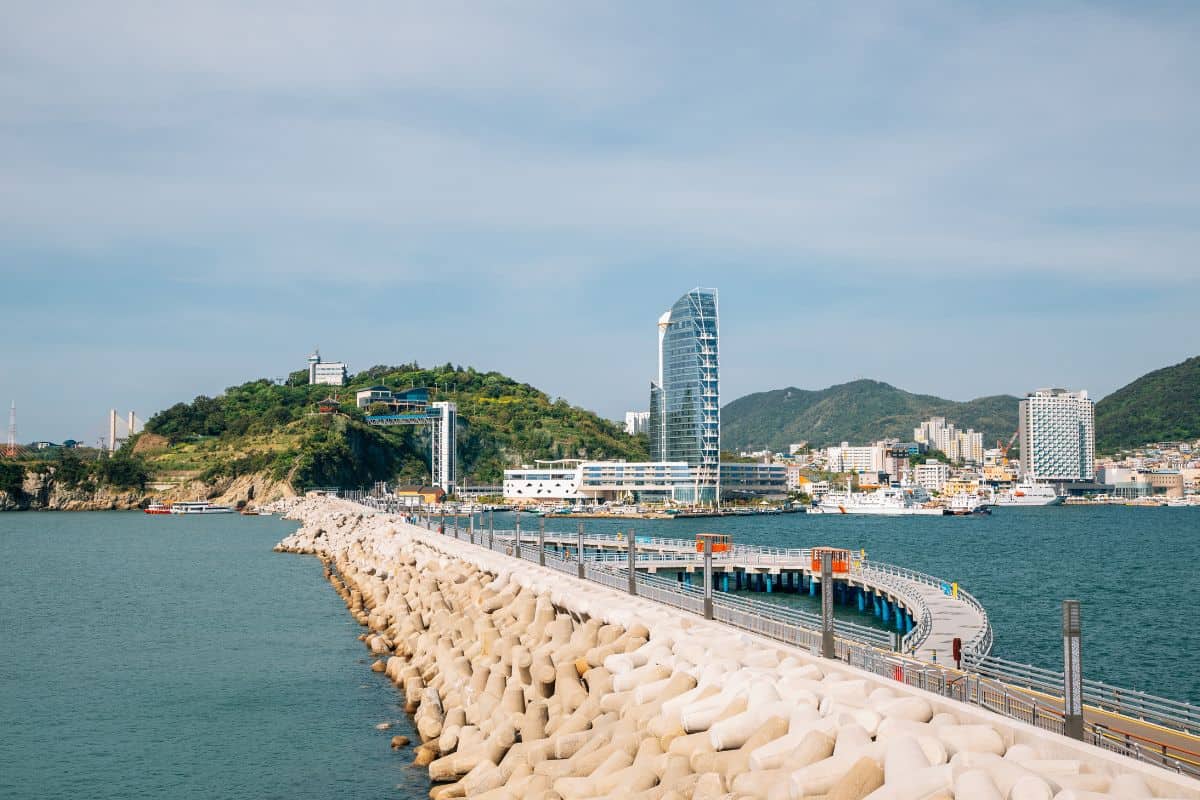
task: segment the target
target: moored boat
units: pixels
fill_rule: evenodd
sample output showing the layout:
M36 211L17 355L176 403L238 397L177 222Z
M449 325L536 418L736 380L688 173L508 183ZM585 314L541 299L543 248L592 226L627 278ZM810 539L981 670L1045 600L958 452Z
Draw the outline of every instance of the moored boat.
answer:
M165 504L159 501L153 501L144 511L144 513L154 515L165 515L171 513L171 504Z
M868 493L850 493L828 495L810 509L808 513L827 514L853 514L899 516L916 515L942 516L945 511L942 507L929 502L928 496L920 487L904 486L885 486Z
M995 501L996 506L1043 506L1056 505L1063 502L1064 497L1060 495L1049 485L1022 482L1015 485L1009 489L998 492Z
M206 501L195 501L193 502L177 502L172 504L170 508L170 513L182 515L195 514L203 514L234 513L234 509L230 506L212 504Z

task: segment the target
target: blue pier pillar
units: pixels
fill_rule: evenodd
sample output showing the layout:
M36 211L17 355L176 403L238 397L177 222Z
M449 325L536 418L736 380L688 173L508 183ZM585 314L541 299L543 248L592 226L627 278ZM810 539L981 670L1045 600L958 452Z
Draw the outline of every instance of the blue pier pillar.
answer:
M813 576L809 576L809 593L810 597L815 597L817 592L817 582L813 580Z
M895 609L895 623L897 631L903 633L905 629L905 623L904 621L907 615L897 602Z
M729 590L729 577L728 573L722 573L722 587L721 591L727 593Z
M877 595L873 595L872 599L874 607L874 614L879 617L882 617L881 598Z
M864 591L859 587L856 592L857 596L857 601L858 609L861 613L865 611L865 595Z
M765 581L764 574L758 573L757 577L758 589L759 592L765 592Z
M686 586L691 586L691 573L687 572L683 572L683 581Z
M772 579L770 575L765 575L765 593L772 593Z
M678 571L677 574L677 582L682 583L684 579L684 574L682 571Z
M885 597L882 601L882 620L885 624L890 622L891 612L890 602Z
M913 628L913 620L911 615L906 613L904 616L905 633L911 632Z

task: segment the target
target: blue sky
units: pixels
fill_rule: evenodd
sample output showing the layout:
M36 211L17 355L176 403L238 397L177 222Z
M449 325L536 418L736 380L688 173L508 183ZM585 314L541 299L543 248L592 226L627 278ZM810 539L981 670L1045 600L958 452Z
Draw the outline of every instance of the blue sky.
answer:
M720 288L723 399L790 384L812 389L865 376L956 399L1056 385L1107 393L1147 371L1197 354L1200 292L1200 13L1193 4L995 4L439 3L51 3L9 8L0 41L0 330L8 344L0 401L17 400L22 439L100 436L109 407L149 414L180 399L300 368L312 345L356 368L414 360L499 370L611 417L644 405L655 362L655 318L693 285Z

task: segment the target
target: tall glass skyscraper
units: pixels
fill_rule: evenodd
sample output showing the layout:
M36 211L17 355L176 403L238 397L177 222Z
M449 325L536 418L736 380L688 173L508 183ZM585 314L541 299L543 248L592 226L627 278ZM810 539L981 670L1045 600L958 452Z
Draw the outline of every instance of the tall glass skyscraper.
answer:
M716 290L696 288L682 296L659 320L659 364L657 380L651 382L649 431L652 460L662 462L687 462L694 478L693 497L676 497L685 502L715 504L719 495L720 420L718 338L718 307Z

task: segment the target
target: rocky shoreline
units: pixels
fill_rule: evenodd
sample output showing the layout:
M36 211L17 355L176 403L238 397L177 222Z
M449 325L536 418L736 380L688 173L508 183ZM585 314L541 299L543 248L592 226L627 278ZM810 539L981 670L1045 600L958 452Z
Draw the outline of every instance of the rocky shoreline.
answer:
M316 555L355 619L367 629L360 638L378 659L374 666L400 687L421 739L413 761L429 769L434 800L457 797L554 800L608 797L710 800L714 798L824 798L828 800L918 800L922 798L979 798L983 800L1096 800L1109 797L1200 797L1200 783L1005 719L651 603L445 537L333 498L305 498L276 504L302 527L275 547L280 552Z
M233 505L243 502L267 503L296 496L289 483L272 480L269 476L258 474L246 475L213 483L194 480L166 489L120 489L94 485L66 486L56 480L52 471L44 474L28 473L23 480L20 493L14 496L0 489L0 511L125 511L145 508L152 501L170 502L206 499L215 503Z

